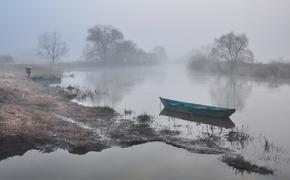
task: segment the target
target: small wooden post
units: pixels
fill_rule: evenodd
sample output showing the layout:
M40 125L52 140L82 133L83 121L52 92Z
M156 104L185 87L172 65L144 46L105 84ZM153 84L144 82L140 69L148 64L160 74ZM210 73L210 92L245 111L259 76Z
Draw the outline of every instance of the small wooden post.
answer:
M27 66L26 68L27 78L29 79L31 74L32 68L31 66Z

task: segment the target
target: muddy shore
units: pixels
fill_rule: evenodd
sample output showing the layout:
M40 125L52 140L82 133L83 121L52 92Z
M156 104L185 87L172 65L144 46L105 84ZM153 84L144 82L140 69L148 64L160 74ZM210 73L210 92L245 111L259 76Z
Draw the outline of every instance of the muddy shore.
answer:
M196 153L211 154L234 154L233 150L229 149L218 143L214 143L212 137L208 137L203 139L184 139L179 137L177 132L173 132L169 130L158 131L150 126L150 122L155 119L149 115L141 114L127 117L108 107L86 107L70 102L75 96L71 90L59 87L53 87L46 85L37 84L26 78L23 66L19 65L7 68L1 68L0 79L0 161L18 155L22 155L27 151L34 149L46 152L50 152L59 148L67 150L71 153L80 154L84 154L90 151L101 151L112 146L129 147L135 145L154 141L158 141ZM60 69L51 69L51 67L42 67L40 66L33 69L36 75L61 73Z

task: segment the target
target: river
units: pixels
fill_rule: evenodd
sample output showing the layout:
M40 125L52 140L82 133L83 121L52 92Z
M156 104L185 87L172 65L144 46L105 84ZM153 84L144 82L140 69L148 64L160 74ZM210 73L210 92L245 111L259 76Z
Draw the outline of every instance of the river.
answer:
M290 105L290 86L278 80L260 81L243 77L231 76L222 76L192 72L182 65L173 64L154 67L130 67L94 68L70 71L65 74L73 74L62 79L61 86L65 87L70 85L81 90L82 94L72 101L87 106L109 106L121 113L129 110L136 114L146 113L154 116L155 120L151 126L157 129L163 128L181 131L180 137L193 138L207 132L219 135L236 128L249 135L248 140L243 142L223 142L250 161L275 169L275 176L266 176L253 173L241 172L235 170L220 161L221 155L211 155L191 153L185 150L173 147L160 142L148 143L127 148L114 147L100 152L91 152L85 155L73 155L61 149L48 154L32 150L19 157L13 157L0 162L0 179L7 180L56 179L116 179L120 180L139 179L164 179L168 180L183 179L290 179L290 151L289 131L290 123L289 119ZM190 122L167 116L159 115L162 108L158 97L163 97L182 101L236 108L236 113L230 117L235 126L228 129L198 122Z

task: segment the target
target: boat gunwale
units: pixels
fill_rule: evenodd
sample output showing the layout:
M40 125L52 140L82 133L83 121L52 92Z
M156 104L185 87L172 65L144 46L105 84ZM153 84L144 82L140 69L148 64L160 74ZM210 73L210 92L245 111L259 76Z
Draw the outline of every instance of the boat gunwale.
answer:
M168 102L168 101L171 102L169 101L175 102L179 104L186 104L190 105L203 107L208 108L216 109L225 110L236 110L233 108L228 108L222 107L212 106L199 104L193 103L184 102L170 99L166 99L166 98L159 97L162 103L162 100L164 100ZM194 107L197 108L199 107Z

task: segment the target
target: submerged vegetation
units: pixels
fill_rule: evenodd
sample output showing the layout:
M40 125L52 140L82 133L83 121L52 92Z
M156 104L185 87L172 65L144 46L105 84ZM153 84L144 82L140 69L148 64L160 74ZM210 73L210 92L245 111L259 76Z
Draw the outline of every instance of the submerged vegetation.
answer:
M273 175L275 171L267 167L261 166L259 166L247 160L245 160L243 156L239 155L226 155L222 157L221 161L226 163L229 166L235 169L238 173L243 174L244 172L251 173L256 173L264 175Z
M180 134L181 132L176 130L164 129L160 130L159 133L166 135L175 136Z
M225 135L227 139L227 141L231 143L233 146L237 146L242 148L243 150L247 144L249 144L250 141L254 139L254 137L251 137L248 133L244 132L244 129L240 130L236 128L235 129L230 131Z

